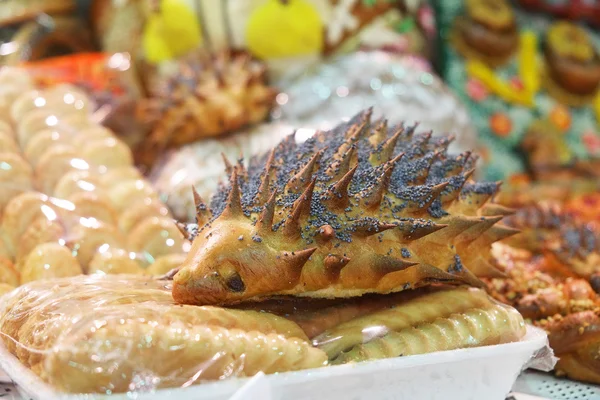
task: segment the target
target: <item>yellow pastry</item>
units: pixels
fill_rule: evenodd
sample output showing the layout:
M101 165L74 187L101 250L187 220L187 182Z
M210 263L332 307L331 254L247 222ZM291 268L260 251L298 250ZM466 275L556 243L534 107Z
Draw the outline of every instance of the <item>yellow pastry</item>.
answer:
M53 194L54 197L62 199L66 199L78 193L93 193L102 195L103 193L98 175L87 170L71 170L62 176L57 183L54 189Z
M48 201L48 196L38 192L28 191L12 198L4 210L3 216L0 225L2 231L5 237L5 244L11 254L16 254L16 243L34 219L45 217L49 219L58 218L53 206Z
M19 285L19 279L20 281L19 272L15 268L12 262L8 259L0 257L0 283L9 285L14 287Z
M9 136L15 138L15 133L13 129L9 123L7 121L0 118L0 134L7 136Z
M92 259L88 267L88 274L100 273L101 274L133 274L135 275L144 274L144 270L135 259L136 255L125 250L116 248L112 248L105 251L98 251Z
M151 198L147 198L142 202L138 202L123 210L118 218L118 226L123 232L128 233L140 222L147 217L154 216L161 217L165 217L169 216L169 212L166 206L159 202Z
M76 257L85 272L87 272L88 265L97 251L105 251L111 248L122 248L127 242L120 231L112 225L104 224L93 219L82 219L80 223L76 225L68 232L67 243L68 247L72 249L73 253Z
M46 99L41 91L37 90L31 90L25 92L18 96L12 104L10 111L10 116L13 121L19 121L29 112L37 109L48 108L48 104Z
M32 184L33 174L31 166L19 155L14 153L5 153L0 153L0 209L1 211L12 198L24 192L32 189Z
M86 218L94 218L103 223L111 225L115 225L116 221L116 215L114 210L109 204L107 199L97 195L96 193L82 192L78 193L75 193L67 199L74 204L75 210L71 213L76 216L76 222L79 223L79 219L83 217Z
M104 139L97 139L88 143L83 147L82 158L86 159L91 164L97 166L104 166L108 168L115 168L133 165L133 157L130 148L123 142L116 138L106 138Z
M6 133L2 133L0 130L0 153L20 153L20 149L13 137Z
M85 147L89 143L98 140L110 138L114 138L114 134L108 129L102 126L98 125L93 125L79 131L72 141L72 145L77 148L81 148Z
M169 254L158 257L155 260L146 270L148 274L157 276L161 276L182 265L186 257L186 255L182 253L172 253L174 254Z
M157 194L149 184L149 183L143 180L138 180L130 181L132 180L119 183L109 189L108 194L114 208L119 212L135 204L140 204L145 202L149 199L154 200L158 199Z
M43 216L32 221L32 222L21 236L16 245L17 249L16 258L16 262L19 263L27 257L35 247L43 243L55 242L59 243L60 239L64 240L66 236L65 230L61 223L57 220L51 220Z
M111 188L121 183L129 181L134 181L139 180L143 178L141 174L138 169L132 166L125 166L127 167L122 167L110 169L104 173L100 177L100 181L102 185L108 188Z
M83 273L81 267L68 248L57 243L44 243L34 248L24 261L21 271L21 284L37 280L64 277L76 276Z
M36 182L37 188L44 193L53 193L56 185L61 178L68 172L72 170L89 170L89 164L84 160L80 158L80 154L72 146L68 145L57 144L49 148L40 158L35 168Z
M28 143L34 135L43 130L52 129L63 131L64 130L59 122L59 116L47 109L37 109L29 112L19 120L15 121L17 128L18 141L22 148L26 148Z
M25 147L23 152L25 157L30 163L31 165L35 167L43 153L56 144L68 144L72 139L71 135L68 134L63 131L55 129L47 129L36 132L30 139Z
M163 217L148 217L142 221L132 230L128 233L128 242L129 248L133 251L151 255L154 258L171 253L182 251L184 239L181 233L172 219Z

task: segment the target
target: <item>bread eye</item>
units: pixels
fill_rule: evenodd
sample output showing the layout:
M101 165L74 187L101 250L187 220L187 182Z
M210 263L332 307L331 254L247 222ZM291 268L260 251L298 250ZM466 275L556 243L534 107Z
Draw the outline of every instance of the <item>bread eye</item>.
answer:
M234 273L226 279L226 286L233 292L242 292L245 290L245 286L243 281L239 274L235 273Z

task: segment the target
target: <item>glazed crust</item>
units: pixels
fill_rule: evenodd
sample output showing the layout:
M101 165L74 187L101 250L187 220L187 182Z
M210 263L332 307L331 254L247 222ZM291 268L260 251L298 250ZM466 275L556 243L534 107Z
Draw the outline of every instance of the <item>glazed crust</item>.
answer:
M386 122L370 123L370 112L365 112L331 131L320 133L303 145L295 145L292 136L280 143L271 154L250 161L250 169L229 166L231 183L215 195L211 209L216 213L212 217L196 195L199 227L186 261L174 279L173 295L177 302L189 304L228 304L276 295L290 295L325 298L352 297L370 293L389 293L428 285L434 282L481 285L476 276L496 275L497 271L487 260L490 243L514 234L515 230L496 224L503 215L481 216L492 209L486 204L498 188L497 183L479 184L469 180L471 169L470 153L454 157L445 154L449 139L413 134L415 127L395 127L388 130Z

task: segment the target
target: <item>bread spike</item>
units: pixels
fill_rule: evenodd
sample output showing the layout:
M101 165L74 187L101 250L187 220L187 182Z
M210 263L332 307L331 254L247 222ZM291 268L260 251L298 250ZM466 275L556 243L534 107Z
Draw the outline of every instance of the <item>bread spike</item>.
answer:
M257 300L276 295L289 295L328 298L357 296L369 293L389 293L439 282L480 286L478 275L489 256L489 241L495 235L495 219L482 219L481 204L469 204L474 194L484 193L488 200L497 190L496 185L475 183L469 179L472 172L461 161L447 155L442 141L429 135L414 135L416 125L404 129L404 133L398 136L393 158L382 165L374 166L368 161L372 152L382 152L385 146L374 146L364 133L372 131L369 112L362 112L347 124L326 132L320 132L302 144L296 144L293 135L283 140L272 153L251 161L247 180L238 182L238 172L233 168L229 186L223 185L212 199L211 208L215 217L194 240L187 259L174 279L173 296L177 302L195 304L232 304L249 299ZM432 158L424 184L410 185L424 157ZM233 272L241 279L243 290L233 292L222 281ZM305 182L301 191L284 191L301 171ZM348 172L341 176L338 169L329 168L338 161L348 162ZM266 207L262 203L265 196L257 193L260 186L271 188ZM341 205L332 201L334 189L348 201ZM442 203L445 193L458 190L461 195ZM393 128L388 130L382 144L398 133ZM471 240L469 229L484 233L479 238ZM411 203L421 203L413 209L419 218L406 211ZM264 177L269 169L273 170L267 186ZM447 171L459 166L457 174L449 176Z
M192 187L193 197L196 210L196 223L198 226L202 226L209 222L213 218L208 208L197 191L193 185Z

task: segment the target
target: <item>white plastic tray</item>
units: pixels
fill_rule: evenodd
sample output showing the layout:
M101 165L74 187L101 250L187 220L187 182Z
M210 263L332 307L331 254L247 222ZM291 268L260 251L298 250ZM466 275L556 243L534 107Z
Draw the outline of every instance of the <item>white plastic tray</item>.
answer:
M504 400L522 369L536 351L548 346L545 331L528 326L526 336L519 342L500 345L433 353L422 355L381 360L351 365L345 365L265 376L261 375L250 379L234 379L184 388L161 390L151 393L133 393L109 396L99 395L68 395L59 393L43 382L0 345L0 365L28 398L35 400L96 400L100 399L121 400L152 400L156 399L199 400L251 399L274 400L325 399L331 400L390 399L406 400L449 399L469 399Z

